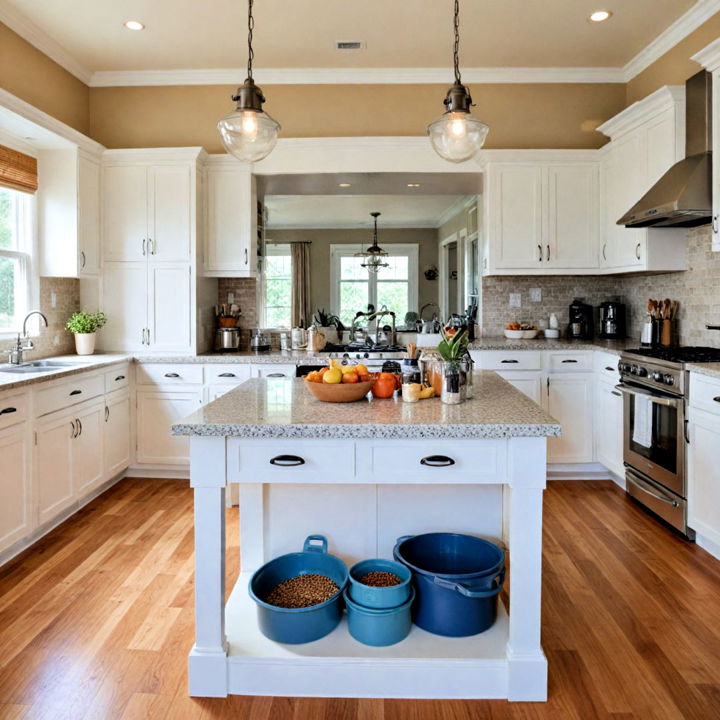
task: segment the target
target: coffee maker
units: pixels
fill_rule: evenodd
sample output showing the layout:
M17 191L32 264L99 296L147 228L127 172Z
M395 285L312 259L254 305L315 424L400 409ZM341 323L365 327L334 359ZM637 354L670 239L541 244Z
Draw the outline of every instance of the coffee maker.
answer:
M606 339L624 339L626 336L626 310L625 305L619 302L611 301L607 301L600 304L599 333L599 338Z
M593 338L593 329L594 325L593 316L593 307L584 303L579 299L575 299L569 308L569 322L567 332L567 339L583 339L588 340Z

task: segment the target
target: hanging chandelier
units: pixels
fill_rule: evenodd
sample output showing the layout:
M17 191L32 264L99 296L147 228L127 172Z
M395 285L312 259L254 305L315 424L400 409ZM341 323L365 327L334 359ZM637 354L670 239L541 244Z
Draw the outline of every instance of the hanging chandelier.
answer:
M459 0L454 0L454 46L453 50L454 70L454 84L447 92L444 102L446 109L445 113L427 127L427 132L434 150L443 158L452 162L462 162L470 159L481 149L490 128L470 114L470 108L473 104L469 89L462 84L459 66Z
M240 160L249 163L261 160L271 153L276 144L281 125L261 109L265 100L261 88L255 85L252 74L252 66L254 55L252 44L254 27L253 6L254 0L248 0L248 54L247 77L244 83L231 98L237 105L236 109L217 124L224 145L228 152Z
M389 263L384 260L388 257L388 252L382 249L378 244L377 218L382 214L376 211L369 213L374 219L373 243L367 250L355 253L355 257L363 258L364 260L361 266L368 269L370 272L377 273L380 268L388 267Z

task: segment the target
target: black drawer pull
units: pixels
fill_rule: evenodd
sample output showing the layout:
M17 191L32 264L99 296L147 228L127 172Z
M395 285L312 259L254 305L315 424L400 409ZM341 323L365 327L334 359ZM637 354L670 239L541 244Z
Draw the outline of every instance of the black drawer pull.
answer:
M116 382L121 381L125 379L125 377L124 375L120 375L115 378L115 380Z
M285 373L270 373L265 377L271 378L286 377Z
M575 359L566 359L561 361L564 364L571 364L579 362Z
M233 378L237 377L234 373L226 372L227 373L222 373L217 377L228 378Z
M518 364L519 362L518 360L512 359L501 360L501 364Z
M607 366L606 365L605 370L611 372L615 372L616 370L616 368L614 368L611 366Z
M70 392L70 396L73 396L82 394L82 391L80 390L74 390Z
M720 403L720 396L717 396L713 398L714 401Z
M177 373L166 373L164 376L164 377L169 378L178 378L181 376Z
M451 458L447 456L441 455L433 455L422 458L420 462L423 465L431 467L448 467L454 465L455 461Z
M7 414L9 414L17 412L17 409L14 407L8 407L1 410L0 411L0 415Z
M270 464L282 467L291 467L300 466L305 464L305 460L301 457L294 455L279 455L269 460Z

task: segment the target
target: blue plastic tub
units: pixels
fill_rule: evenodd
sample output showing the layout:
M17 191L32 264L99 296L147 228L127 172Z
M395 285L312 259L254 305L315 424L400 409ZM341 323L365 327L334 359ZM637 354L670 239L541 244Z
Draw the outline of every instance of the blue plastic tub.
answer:
M426 631L445 636L462 637L481 633L493 625L497 614L497 597L503 585L505 574L505 558L503 550L492 542L466 535L450 533L430 533L399 538L394 549L394 558L409 567L413 573L413 583L418 595L414 610L414 622Z
M292 553L281 556L265 564L254 573L249 584L249 594L256 603L259 628L264 635L270 639L281 643L296 644L311 642L327 635L337 626L342 616L342 594L348 579L347 567L339 558L327 553L327 539L319 534L306 537L302 552ZM338 585L339 591L323 603L305 608L279 608L263 601L277 585L286 580L300 575L317 573L328 577Z
M350 568L349 577L348 594L352 601L367 608L384 609L397 607L406 603L410 596L412 573L406 566L400 563L382 559L369 559L357 563ZM362 584L359 579L371 571L389 572L396 575L402 580L402 584L386 587L375 587Z
M404 604L394 608L384 609L376 609L364 607L354 602L349 595L349 588L345 590L344 597L347 609L348 627L351 636L358 641L366 645L379 647L393 645L405 639L409 633L412 625L411 607L415 598L415 590L410 586L410 596Z

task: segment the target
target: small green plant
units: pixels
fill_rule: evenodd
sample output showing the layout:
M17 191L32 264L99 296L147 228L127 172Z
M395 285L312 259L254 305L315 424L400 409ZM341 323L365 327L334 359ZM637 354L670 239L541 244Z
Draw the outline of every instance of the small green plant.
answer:
M312 319L313 325L320 327L328 327L335 326L338 331L342 331L345 329L343 324L338 316L333 314L328 313L323 309L318 309Z
M104 326L107 321L106 315L102 312L92 313L74 312L66 324L66 329L73 333L84 334L93 333Z
M441 328L442 339L437 348L438 354L447 362L455 362L459 360L467 354L468 342L468 330L458 331L451 335L447 332L445 328Z

